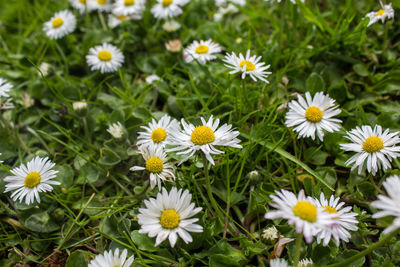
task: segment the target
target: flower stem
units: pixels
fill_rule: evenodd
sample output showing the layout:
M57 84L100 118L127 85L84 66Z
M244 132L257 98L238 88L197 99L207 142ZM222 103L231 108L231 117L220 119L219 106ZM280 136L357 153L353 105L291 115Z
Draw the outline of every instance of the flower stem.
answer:
M298 265L300 257L301 245L303 237L303 235L302 233L298 233L296 239L295 251L293 265L294 267L298 267Z
M221 214L218 207L216 202L214 198L213 198L210 181L208 167L209 163L204 153L202 153L203 163L204 167L204 171L206 182L206 187L208 196L213 207L217 215L220 216Z
M376 249L386 244L386 242L390 240L393 237L399 232L399 229L387 235L377 242L373 244L364 250L349 258L341 262L327 266L328 267L334 267L345 266L349 266L349 264L362 257L370 253Z

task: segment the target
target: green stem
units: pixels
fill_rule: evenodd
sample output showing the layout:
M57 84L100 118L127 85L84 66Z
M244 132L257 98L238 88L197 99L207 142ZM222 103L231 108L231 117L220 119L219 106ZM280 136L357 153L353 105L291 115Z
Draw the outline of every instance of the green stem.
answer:
M209 163L204 153L202 153L204 169L204 171L206 182L206 187L208 196L213 207L215 211L218 216L220 215L220 212L217 204L213 196L211 186L208 167Z
M296 241L295 251L293 265L294 267L298 267L298 264L300 259L301 245L303 237L303 234L301 233L299 234L297 234Z
M387 240L388 241L398 233L400 229L399 229L387 235L377 242L373 244L364 250L349 258L341 262L327 266L328 267L334 267L345 266L349 266L349 264L362 257L370 253L380 247L386 244Z

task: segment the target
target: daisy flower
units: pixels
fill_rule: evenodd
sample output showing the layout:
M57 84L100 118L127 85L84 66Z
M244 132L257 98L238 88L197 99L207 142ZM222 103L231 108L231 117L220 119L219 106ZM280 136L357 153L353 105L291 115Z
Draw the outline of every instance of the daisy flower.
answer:
M116 1L114 5L113 13L118 16L122 15L126 16L134 14L140 14L144 11L145 7L145 0L116 0Z
M205 41L201 40L199 41L195 41L186 48L183 52L183 56L186 62L190 62L196 59L198 61L202 64L204 64L208 61L218 58L213 54L221 52L221 48L219 44L215 43L213 43L211 39Z
M76 19L73 13L67 10L66 10L55 13L54 15L50 20L44 24L43 30L50 39L59 39L70 33L71 33L75 30L76 24Z
M279 233L275 226L272 226L264 230L262 234L262 238L266 239L267 240L273 241L279 237Z
M379 21L380 20L383 24L386 20L393 19L394 17L394 10L392 7L392 3L390 3L386 5L382 5L382 9L376 12L371 12L366 15L369 19L370 20L367 26L367 27Z
M140 126L145 131L141 132L138 132L139 136L138 137L137 145L139 146L144 145L148 145L152 144L152 145L165 147L166 144L170 137L171 130L174 128L179 128L179 123L176 119L172 119L169 115L164 115L158 122L154 119L146 126Z
M119 139L123 137L124 133L124 128L119 121L110 125L109 126L107 130L114 138Z
M109 14L108 17L108 25L110 28L114 28L122 23L122 22L130 20L139 20L142 18L140 14L134 14L126 16L122 15L117 16L113 14Z
M171 40L165 43L164 44L167 50L172 52L176 52L174 53L181 51L182 47L181 41L177 39L173 40Z
M220 121L219 119L214 119L212 115L207 122L203 117L201 119L202 125L196 127L192 124L188 124L182 118L181 123L184 131L177 127L172 129L171 134L171 140L167 143L176 147L167 149L167 152L172 152L179 151L176 155L187 155L179 164L185 161L194 155L198 151L202 151L210 163L214 165L214 161L211 155L215 155L225 153L219 150L214 146L228 146L236 148L241 148L240 141L237 137L240 133L232 129L232 125L223 124L222 126L218 128Z
M246 56L244 56L240 53L238 57L233 51L231 55L227 54L224 60L226 67L233 69L229 74L233 74L238 72L242 72L241 78L244 79L248 74L255 82L258 79L268 83L270 83L265 79L267 75L271 74L273 72L268 72L265 70L269 69L270 65L265 66L265 62L260 62L261 56L258 57L254 56L250 56L250 50L247 50Z
M279 210L269 212L265 214L265 219L273 219L280 218L287 219L290 225L295 225L297 234L302 232L307 243L311 243L314 235L315 236L324 228L332 224L333 220L332 219L333 215L324 211L324 208L317 206L315 202L312 198L306 198L303 190L300 191L298 196L291 192L286 190L275 191L276 195L270 195L271 199L275 202L269 205Z
M372 126L365 126L357 127L346 134L348 135L345 137L354 143L342 144L340 146L342 150L356 152L356 154L349 158L345 163L347 166L354 163L354 164L351 170L354 170L358 165L358 173L360 174L366 164L367 171L375 175L379 168L383 168L384 171L392 166L390 165L391 160L400 156L400 147L396 146L400 141L398 134L400 132L389 133L389 128L382 132L382 126L376 125L372 130Z
M148 84L152 84L157 81L161 80L161 79L158 75L154 74L152 75L150 75L145 78L145 80Z
M124 61L124 57L121 51L116 47L112 45L107 43L103 43L103 44L90 49L89 53L86 57L87 62L93 72L95 70L100 70L101 73L108 73L117 71L119 67L121 67Z
M165 19L174 17L179 16L182 12L182 11L181 7L185 5L190 1L188 0L157 0L157 4L152 7L151 9L151 13L157 18Z
M343 207L344 202L339 202L340 198L335 198L332 194L328 201L328 198L327 200L322 192L319 199L315 199L315 202L319 208L320 207L324 208L324 211L335 215L333 218L333 224L323 229L317 236L317 242L320 243L322 239L324 247L328 244L332 237L338 247L341 240L348 242L351 235L348 231L357 231L358 227L355 225L359 223L356 218L357 213L351 212L352 208L350 207Z
M101 12L110 12L112 9L113 5L111 0L86 0L87 2L87 6L89 11L97 10Z
M45 158L36 157L27 163L27 165L22 164L20 167L15 168L10 171L14 176L8 176L3 180L9 184L6 184L4 193L12 191L11 198L15 201L19 200L22 204L24 198L27 205L34 203L35 199L39 204L40 202L39 192L49 192L53 190L52 185L60 185L60 182L52 180L56 175L59 172L51 169L56 165L49 160L46 156Z
M314 261L313 263L312 259L306 259L308 258L301 260L300 259L298 266L299 267L310 267L314 266Z
M186 244L194 241L188 232L203 232L203 227L194 223L198 221L198 218L190 218L202 210L202 207L195 208L195 204L191 202L192 195L186 190L182 192L182 188L178 191L176 187L173 187L169 193L165 188L162 189L162 193L158 192L156 199L152 198L144 201L146 208L139 208L138 223L142 226L138 233L148 234L149 237L153 237L157 236L155 246L157 246L168 238L171 246L173 248L177 240L178 234Z
M386 181L382 183L384 187L389 196L378 195L378 200L372 202L371 205L373 207L382 210L372 215L373 218L379 218L389 216L394 216L395 218L391 226L387 227L384 231L386 234L394 231L400 227L400 205L399 207L400 199L400 180L399 176L395 175L386 179Z
M0 97L10 97L8 93L13 87L10 83L6 80L0 77Z
M96 256L93 260L91 260L88 266L89 267L116 267L114 266L123 267L129 267L133 264L134 256L127 258L127 251L125 248L122 252L120 256L118 247L114 252L111 250L105 252L103 256L102 254Z
M180 23L176 22L178 21L172 20L167 20L162 26L163 29L168 32L173 32L177 30L181 27Z
M274 259L270 260L269 265L270 263L270 267L289 267L289 265L285 259L281 259L277 258L279 259Z
M166 154L161 146L151 144L149 145L143 145L139 147L140 152L145 160L145 167L139 166L135 166L129 169L132 171L138 171L147 170L150 174L150 184L152 190L157 183L159 190L161 190L161 180L163 181L167 180L171 181L175 179L174 170L174 164L168 163L168 159Z
M73 8L77 9L80 13L81 14L85 13L86 7L87 9L86 0L69 0L69 1L71 4Z
M246 0L216 0L215 2L217 6L220 6L218 7L225 5L229 2L240 6L244 6L246 4Z
M324 131L330 132L339 131L341 120L334 118L333 117L339 114L342 111L336 105L334 100L329 97L329 95L325 95L321 92L316 93L313 99L308 91L305 94L305 100L299 93L298 100L292 100L289 104L289 110L286 116L286 120L285 125L288 127L292 127L296 126L293 130L299 133L298 138L303 137L311 137L314 141L316 132L321 141L323 141Z

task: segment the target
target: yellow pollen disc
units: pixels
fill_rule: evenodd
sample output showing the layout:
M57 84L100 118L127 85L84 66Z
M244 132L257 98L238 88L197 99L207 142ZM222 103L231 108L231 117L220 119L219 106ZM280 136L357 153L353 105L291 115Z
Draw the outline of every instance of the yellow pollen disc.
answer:
M162 0L162 5L163 7L167 7L172 4L173 0Z
M165 140L167 136L167 134L166 130L161 128L156 128L158 129L153 130L151 136L151 138L155 143L159 143Z
M336 209L329 206L325 206L325 207L324 211L332 214L338 213ZM337 217L333 217L333 219L340 219L340 218L338 215Z
M58 28L64 24L64 22L62 18L58 17L59 18L55 18L52 22L53 29L54 28Z
M25 177L24 186L25 186L29 188L33 188L37 186L40 182L41 181L41 177L39 172L31 172Z
M104 51L100 51L98 54L98 58L102 61L110 61L112 58L112 54L108 51L103 50Z
M321 109L317 107L313 106L311 106L306 109L305 116L307 120L314 123L319 122L321 121L323 117L323 113Z
M243 68L246 64L246 71L251 71L255 70L256 67L255 66L253 63L247 60L242 60L240 63L240 67Z
M106 5L107 4L107 0L97 0L97 3L100 5Z
M196 48L195 52L198 54L203 54L208 53L209 49L209 47L205 45L200 45Z
M152 157L147 160L145 164L148 171L152 173L161 173L163 169L163 161L158 157Z
M198 145L202 145L206 144L211 143L215 140L215 137L214 133L210 127L206 126L197 126L194 130L191 135L191 140L194 144Z
M124 3L125 6L130 6L135 4L135 0L125 0Z
M307 201L298 201L296 205L294 206L293 210L294 214L302 219L307 221L310 222L315 222L317 218L317 210L316 206Z
M383 9L379 9L381 10L377 11L376 15L378 16L382 16L385 12Z
M164 210L162 214L161 213L160 222L161 226L166 229L173 229L177 227L178 227L180 218L178 213L175 210L171 209L166 209L168 210Z
M366 139L363 144L363 149L367 152L372 153L380 151L384 146L382 139L376 136L371 136Z
M86 2L86 0L79 0L80 3L85 4Z

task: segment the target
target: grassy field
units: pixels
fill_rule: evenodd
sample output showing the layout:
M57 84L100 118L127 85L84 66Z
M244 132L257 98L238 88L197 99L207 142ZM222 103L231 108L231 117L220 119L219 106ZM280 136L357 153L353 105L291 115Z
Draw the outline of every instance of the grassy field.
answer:
M378 196L388 194L382 184L391 175L399 175L400 160L394 158L390 168L375 173L353 171L345 163L354 153L344 151L339 145L347 143L346 133L357 126L378 124L392 132L400 131L400 29L397 17L384 23L378 22L368 27L367 13L381 9L379 1L329 0L300 2L251 0L215 22L214 17L218 10L213 0L193 0L182 7L183 13L174 19L182 26L171 33L163 29L164 20L155 18L150 10L156 1L148 0L141 19L126 21L114 28L108 27L108 13L93 12L81 14L65 0L13 0L0 2L0 75L14 86L9 93L13 108L1 110L0 151L1 168L0 181L0 266L86 266L96 255L118 248L134 256L134 266L269 266L269 260L277 256L295 265L299 259L311 258L315 266L326 266L341 263L345 266L400 266L400 244L396 231L387 236L382 233L392 223L393 217L371 218L378 210L370 205ZM144 166L145 162L137 145L139 131L153 119L159 120L164 114L199 126L201 117L207 119L211 116L233 126L239 134L241 148L220 147L225 153L213 156L216 165L211 165L199 152L178 166L183 157L174 152L167 154L175 167L175 181L161 183L169 191L174 187L190 191L194 205L203 209L194 216L203 228L201 233L190 233L194 241L187 244L179 237L173 248L167 240L155 247L155 238L139 232L138 210L145 207L144 200L157 197L158 187L150 188L148 171L129 171L132 166ZM357 214L358 231L352 231L349 242L317 244L315 237L308 245L286 219L265 219L264 214L273 210L271 196L283 188L297 194L303 189L306 195L314 197L335 195ZM288 103L307 93L323 92L335 100L342 113L335 117L342 121L340 130L325 134L324 139L298 138L298 133L285 125ZM28 205L12 199L9 192L4 193L11 170L37 157L49 157L58 172L54 180L60 182L52 191L40 194L41 202ZM223 60L226 53L245 54L248 49L270 68L269 83L230 73ZM125 57L124 63L115 73L103 73L91 70L86 61L89 49L105 42L110 43L119 48ZM177 39L185 48L194 41L211 39L223 47L215 60L202 64L196 61L185 62L181 50L177 52L166 50L165 43ZM43 30L43 26L57 11L71 10L77 18L76 30L59 40L51 40ZM283 246L283 251L280 255L274 247L279 238L267 239L264 230L273 226L282 237L297 239ZM118 122L123 126L122 138L114 138L107 130L110 125ZM88 107L82 111L72 108L76 101L85 101ZM153 83L146 82L147 77L155 74L161 78ZM342 262L356 254L351 264ZM394 0L393 7L397 12L400 3Z

